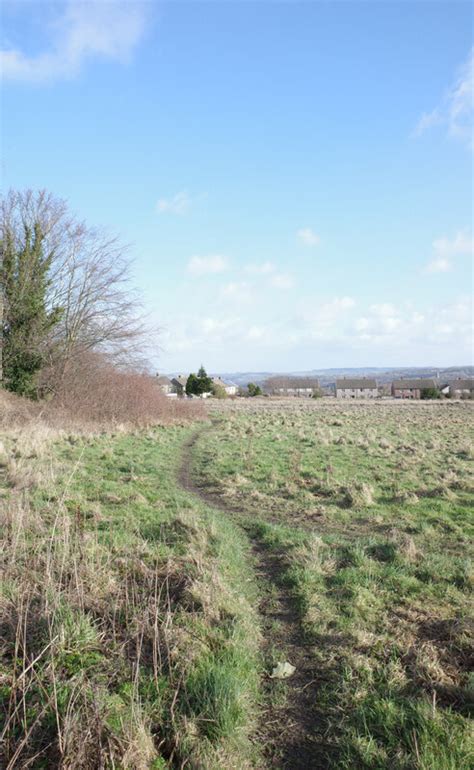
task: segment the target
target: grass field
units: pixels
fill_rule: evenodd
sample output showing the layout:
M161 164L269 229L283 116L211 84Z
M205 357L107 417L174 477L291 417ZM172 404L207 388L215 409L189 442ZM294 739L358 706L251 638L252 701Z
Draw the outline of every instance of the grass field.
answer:
M177 483L181 449L191 427L165 427L148 433L40 438L35 445L29 432L5 438L2 460L5 561L1 600L3 625L1 692L5 717L4 749L8 768L85 768L246 767L255 766L255 749L247 737L255 722L260 672L258 653L259 632L248 542L236 526L181 490Z
M0 692L5 711L4 748L7 768L276 768L360 768L406 770L467 770L472 767L473 623L469 616L472 584L473 486L472 405L464 403L346 404L324 401L246 400L208 405L210 421L137 431L89 435L33 432L26 428L4 432L0 463L0 486L5 558L1 602L3 628ZM270 678L275 663L294 663L296 671L287 681Z
M240 510L247 526L280 555L283 575L294 596L307 642L314 656L317 681L313 726L325 751L326 767L457 769L472 767L473 749L469 718L473 704L472 654L473 622L469 616L472 582L473 490L472 406L466 405L388 403L339 405L333 402L273 402L243 407L239 404L216 411L213 429L203 434L196 453L201 484L233 510Z

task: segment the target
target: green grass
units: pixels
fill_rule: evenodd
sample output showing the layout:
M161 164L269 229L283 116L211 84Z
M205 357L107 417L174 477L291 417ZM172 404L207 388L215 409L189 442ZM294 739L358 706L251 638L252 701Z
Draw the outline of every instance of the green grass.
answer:
M266 547L282 555L282 579L291 590L322 681L314 708L315 726L322 744L329 743L326 766L338 768L469 769L474 761L472 737L473 682L468 670L473 641L471 611L473 510L471 453L468 449L470 406L427 408L421 405L370 406L315 405L226 408L224 421L205 434L196 449L197 471L203 485L224 495L231 507L243 509L242 522Z
M165 767L187 762L205 768L254 766L256 751L249 740L258 712L260 664L255 588L247 539L233 523L210 510L180 489L175 478L183 444L192 428L166 426L147 433L68 437L55 443L36 460L40 481L28 491L25 519L14 485L8 493L10 510L7 537L7 567L2 602L8 630L1 671L3 704L9 723L6 749L10 760L20 746L18 762L36 756L31 767L52 767L61 761L75 767Z
M469 442L470 404L342 405L327 403L221 404L194 448L195 474L205 488L218 494L229 515L209 507L180 488L176 478L183 446L195 427L169 426L146 432L64 436L6 435L0 459L6 559L0 604L6 631L0 671L0 696L6 711L6 751L12 766L51 767L163 768L185 765L205 770L260 767L263 761L252 740L260 711L262 673L282 656L267 637L263 662L258 607L263 591L268 605L285 589L290 592L318 676L314 709L315 738L325 747L327 768L381 770L467 770L473 763L471 722L473 681L468 669L474 636L469 618L472 595L472 476L474 453ZM278 557L274 586L256 576L251 540ZM266 695L283 713L287 685L277 681Z

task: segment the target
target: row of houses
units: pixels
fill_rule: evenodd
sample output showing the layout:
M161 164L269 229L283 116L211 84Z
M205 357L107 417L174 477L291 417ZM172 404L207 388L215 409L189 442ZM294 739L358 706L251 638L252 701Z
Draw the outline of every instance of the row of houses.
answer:
M443 383L431 378L402 378L389 383L379 384L376 379L366 378L345 378L337 379L334 386L321 386L318 379L312 378L284 377L271 377L264 384L264 391L271 395L294 397L335 396L340 399L375 399L384 396L391 396L398 399L421 399L428 391L434 394L438 392L445 396L455 398L472 398L474 394L474 380L466 378Z
M425 394L438 392L447 397L456 398L474 398L474 378L458 379L443 383L431 378L403 378L379 385L376 379L366 378L345 378L337 379L334 387L321 387L318 379L308 378L275 377L267 381L263 388L266 393L273 395L294 397L335 396L339 399L375 399L385 395L398 399L420 400ZM187 375L181 374L171 378L157 374L156 382L165 395L172 397L180 397L186 394ZM214 386L219 387L229 396L237 396L239 388L234 383L226 382L217 376L211 378Z
M183 374L178 375L170 379L169 377L157 374L156 377L156 383L165 395L169 397L183 397L186 393L186 387L188 376ZM216 376L217 377L210 377L214 386L222 388L228 396L236 396L238 389L234 383L224 382L220 377Z
M376 379L366 378L345 378L337 379L333 387L321 387L318 379L304 380L297 378L281 378L272 378L265 383L265 392L274 395L300 397L311 397L315 395L326 396L335 396L339 399L374 399L384 396L391 396L398 399L421 399L428 391L434 394L438 392L445 396L455 398L472 398L474 394L474 379L459 379L444 383L431 378L404 378L395 380L391 383L379 384Z
M474 394L474 379L459 379L444 383L428 378L409 379L402 378L393 381L389 386L389 390L386 394L398 399L421 399L425 393L439 393L452 398L472 398ZM336 380L336 397L349 399L362 398L372 399L378 397L384 393L383 388L379 388L377 380L365 378L349 379L344 378Z
M379 384L376 379L366 378L343 378L337 379L334 385L322 387L318 379L286 376L279 376L268 379L264 384L264 391L271 395L294 397L335 396L340 399L375 399L384 396L390 396L401 399L419 399L429 391L435 393L439 392L447 397L471 397L473 393L473 379L459 379L444 383L431 378L399 379L389 383Z

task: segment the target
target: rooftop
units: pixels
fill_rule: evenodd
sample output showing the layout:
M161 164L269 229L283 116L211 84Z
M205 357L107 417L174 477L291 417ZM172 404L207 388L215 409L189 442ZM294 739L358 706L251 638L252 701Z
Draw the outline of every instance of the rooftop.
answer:
M401 379L393 381L393 387L396 389L413 389L420 390L437 387L435 380L431 378L420 378L416 379Z
M361 378L353 378L355 379L347 378L341 379L336 379L336 389L377 389L377 383L375 379Z

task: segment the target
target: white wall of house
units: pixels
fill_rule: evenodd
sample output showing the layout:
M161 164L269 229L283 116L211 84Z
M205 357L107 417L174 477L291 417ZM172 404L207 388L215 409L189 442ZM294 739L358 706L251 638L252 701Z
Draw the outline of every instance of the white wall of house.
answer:
M351 399L358 398L378 398L378 389L346 388L337 388L336 391L336 397L339 398Z

